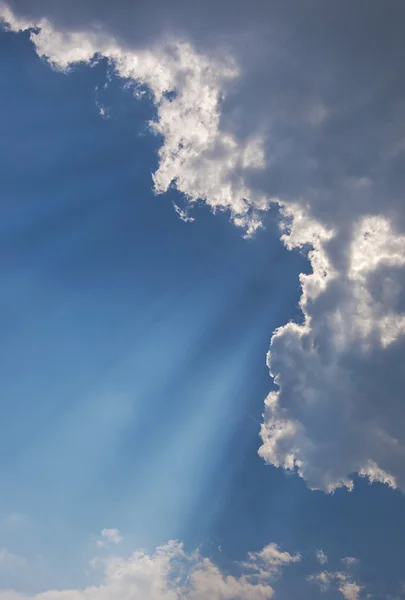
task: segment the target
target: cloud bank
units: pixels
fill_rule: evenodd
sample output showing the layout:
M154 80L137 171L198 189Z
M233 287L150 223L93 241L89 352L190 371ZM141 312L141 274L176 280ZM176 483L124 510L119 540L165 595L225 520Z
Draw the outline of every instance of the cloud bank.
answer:
M137 550L129 555L109 554L93 558L89 563L91 577L94 583L86 587L51 589L35 593L20 592L18 584L12 589L5 589L0 586L0 600L200 600L269 600L273 598L309 597L340 598L347 600L360 600L364 598L381 597L374 591L372 582L359 580L360 561L353 557L346 557L337 564L338 568L325 569L326 554L321 551L317 551L317 569L312 552L301 553L289 553L272 542L259 551L248 553L246 561L230 563L226 561L220 566L200 551L187 552L182 543L173 540L159 546L152 552ZM10 567L14 563L22 578L25 571L36 566L30 564L31 559L9 553L5 548L0 550L0 566ZM371 576L367 567L363 572ZM102 531L117 531L115 528ZM398 581L397 590L402 586ZM43 557L43 566L47 563Z
M282 569L300 561L300 556L281 551L275 544L271 544L259 552L249 554L248 560L239 567L240 575L236 576L224 573L209 559L196 552L187 555L181 543L172 541L157 548L153 555L139 550L127 558L112 556L106 559L93 559L93 566L102 566L103 576L101 583L84 589L52 590L33 595L25 595L14 591L0 590L0 600L117 600L141 599L146 600L207 600L231 600L235 599L252 600L266 600L272 598L275 589L269 583L280 576Z
M15 0L2 7L0 13L13 31L32 28L31 37L37 53L58 69L67 70L75 63L106 56L120 77L147 87L156 106L156 117L149 128L162 139L158 167L152 180L158 194L174 186L193 204L202 200L214 210L226 210L249 237L265 223L265 212L275 203L281 210L281 238L287 248L306 252L313 272L300 276L302 322L283 325L273 335L267 361L276 386L266 400L260 454L269 464L299 473L311 488L330 492L341 486L353 488L353 473L393 487L405 488L404 373L405 315L405 216L403 201L405 143L404 86L401 76L405 43L401 28L405 10L401 2L360 1L353 4L345 0L326 7L323 2L261 2L246 3L174 2L169 8L156 0L143 7L137 3L60 2Z

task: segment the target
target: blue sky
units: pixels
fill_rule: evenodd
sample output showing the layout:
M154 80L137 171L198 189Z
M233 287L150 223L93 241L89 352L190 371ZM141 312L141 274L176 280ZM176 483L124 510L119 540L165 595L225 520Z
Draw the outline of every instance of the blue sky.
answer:
M152 132L147 122L161 117L147 85L139 99L103 58L96 64L77 64L69 74L59 72L38 56L27 32L0 32L0 37L0 117L3 143L0 148L1 215L0 224L2 283L0 294L1 379L0 428L1 493L0 498L0 547L24 560L23 572L0 557L0 588L32 595L46 590L80 588L93 582L94 573L86 568L93 556L106 554L101 530L116 527L123 538L119 547L123 556L141 547L150 553L169 540L181 540L190 554L197 547L226 573L271 542L303 557L278 581L277 598L323 598L323 589L304 581L322 568L314 553L322 548L329 558L330 572L341 572L343 557L357 557L356 580L366 581L376 599L398 594L403 571L405 502L401 491L357 475L353 467L354 491L338 487L333 494L311 490L311 474L294 474L268 464L258 455L264 398L276 389L265 361L272 332L290 321L303 323L299 274L312 272L305 245L288 251L280 237L280 216L275 205L261 216L263 227L247 240L229 211L213 211L208 200L191 207L192 222L182 221L173 205L188 209L188 200L179 182L160 195L153 192L152 174L158 169L163 136ZM364 595L348 596L331 585L328 597L356 599ZM303 362L290 366L295 371L306 368Z
M3 206L2 373L4 401L2 405L2 467L5 486L1 502L2 514L22 513L45 528L44 551L55 552L52 530L62 528L71 545L110 524L132 535L140 546L154 546L168 539L181 538L194 545L211 540L229 509L224 500L230 489L249 440L258 447L258 423L269 381L265 358L270 331L296 312L298 293L297 275L304 262L303 256L288 254L274 234L262 231L255 240L245 240L225 215L213 216L207 208L196 209L196 222L182 223L171 203L183 201L177 192L155 197L151 188L151 171L155 168L158 139L144 133L145 121L153 112L149 101L138 101L115 80L104 93L112 118L101 119L94 100L96 87L107 83L106 65L79 68L69 76L52 72L35 54L26 35L2 34L2 77L9 82L2 99L3 124L10 142L2 151ZM269 219L269 229L276 229L276 219Z

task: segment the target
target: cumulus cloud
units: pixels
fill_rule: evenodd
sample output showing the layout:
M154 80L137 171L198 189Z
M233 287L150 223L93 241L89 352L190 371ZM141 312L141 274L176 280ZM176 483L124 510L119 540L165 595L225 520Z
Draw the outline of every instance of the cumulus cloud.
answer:
M308 579L308 581L317 584L322 592L327 592L332 589L339 591L345 600L358 600L362 587L350 578L348 574L344 572L332 572L324 571L315 575L311 575Z
M279 390L270 393L266 401L265 423L262 428L263 445L259 452L269 463L295 470L308 481L310 487L331 491L340 486L353 487L352 474L356 472L372 481L384 482L392 487L404 486L404 437L397 423L405 381L398 363L404 349L404 315L401 310L401 303L405 236L394 232L392 224L383 216L367 216L354 223L343 261L336 269L329 245L335 238L320 234L312 243L313 249L309 254L313 269L311 274L301 276L302 294L300 305L305 317L303 324L289 323L274 333L268 358L268 364ZM286 235L288 244L300 245L293 228Z
M353 488L353 473L394 487L405 488L405 446L403 394L405 375L402 364L405 348L405 213L403 209L405 128L404 107L405 88L401 76L405 42L401 27L405 10L401 2L343 1L330 6L318 1L232 3L175 1L168 7L157 0L140 7L137 3L71 2L12 0L0 13L14 31L34 27L30 35L37 52L57 69L68 70L73 63L107 57L120 77L146 85L156 106L156 119L150 123L151 131L162 138L158 167L152 178L156 192L164 192L174 185L192 204L203 200L214 210L228 210L233 220L250 237L265 221L265 211L274 203L281 209L281 238L288 249L306 252L313 272L300 275L302 321L281 326L272 336L268 364L276 387L266 399L260 454L270 464L299 473L311 487L331 492L339 487Z
M250 554L248 561L241 566L239 575L225 574L209 559L201 555L198 551L188 555L180 543L172 541L157 548L153 555L140 550L134 553L129 558L115 557L99 560L104 570L102 582L84 589L52 590L29 596L6 590L0 591L0 600L115 600L119 598L123 600L204 600L208 599L213 600L268 600L273 596L274 590L270 583L274 577L280 575L281 569L300 560L299 555L292 555L279 549L274 543L260 552Z
M290 564L300 562L302 556L298 553L292 556L290 553L281 551L276 544L273 543L268 545L259 552L253 552L249 553L249 559L244 566L250 570L253 569L261 578L274 577L280 575L282 568Z

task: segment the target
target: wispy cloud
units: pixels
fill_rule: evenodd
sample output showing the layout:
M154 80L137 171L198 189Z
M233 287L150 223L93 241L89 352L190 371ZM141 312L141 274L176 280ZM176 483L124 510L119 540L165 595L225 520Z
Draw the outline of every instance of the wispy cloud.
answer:
M103 529L101 532L101 539L97 540L97 545L100 547L107 547L111 545L117 545L123 541L123 537L121 535L119 530L115 528L111 528L109 529Z

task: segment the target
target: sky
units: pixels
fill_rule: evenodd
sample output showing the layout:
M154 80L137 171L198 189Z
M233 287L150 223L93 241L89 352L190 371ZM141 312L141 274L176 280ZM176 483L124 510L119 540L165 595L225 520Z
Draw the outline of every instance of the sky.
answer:
M405 225L402 192L405 154L402 7L396 0L330 4L315 1L191 2L84 1L12 0L0 5L0 131L0 232L2 285L0 289L0 480L0 600L220 600L399 599L405 597L405 437L404 433Z

